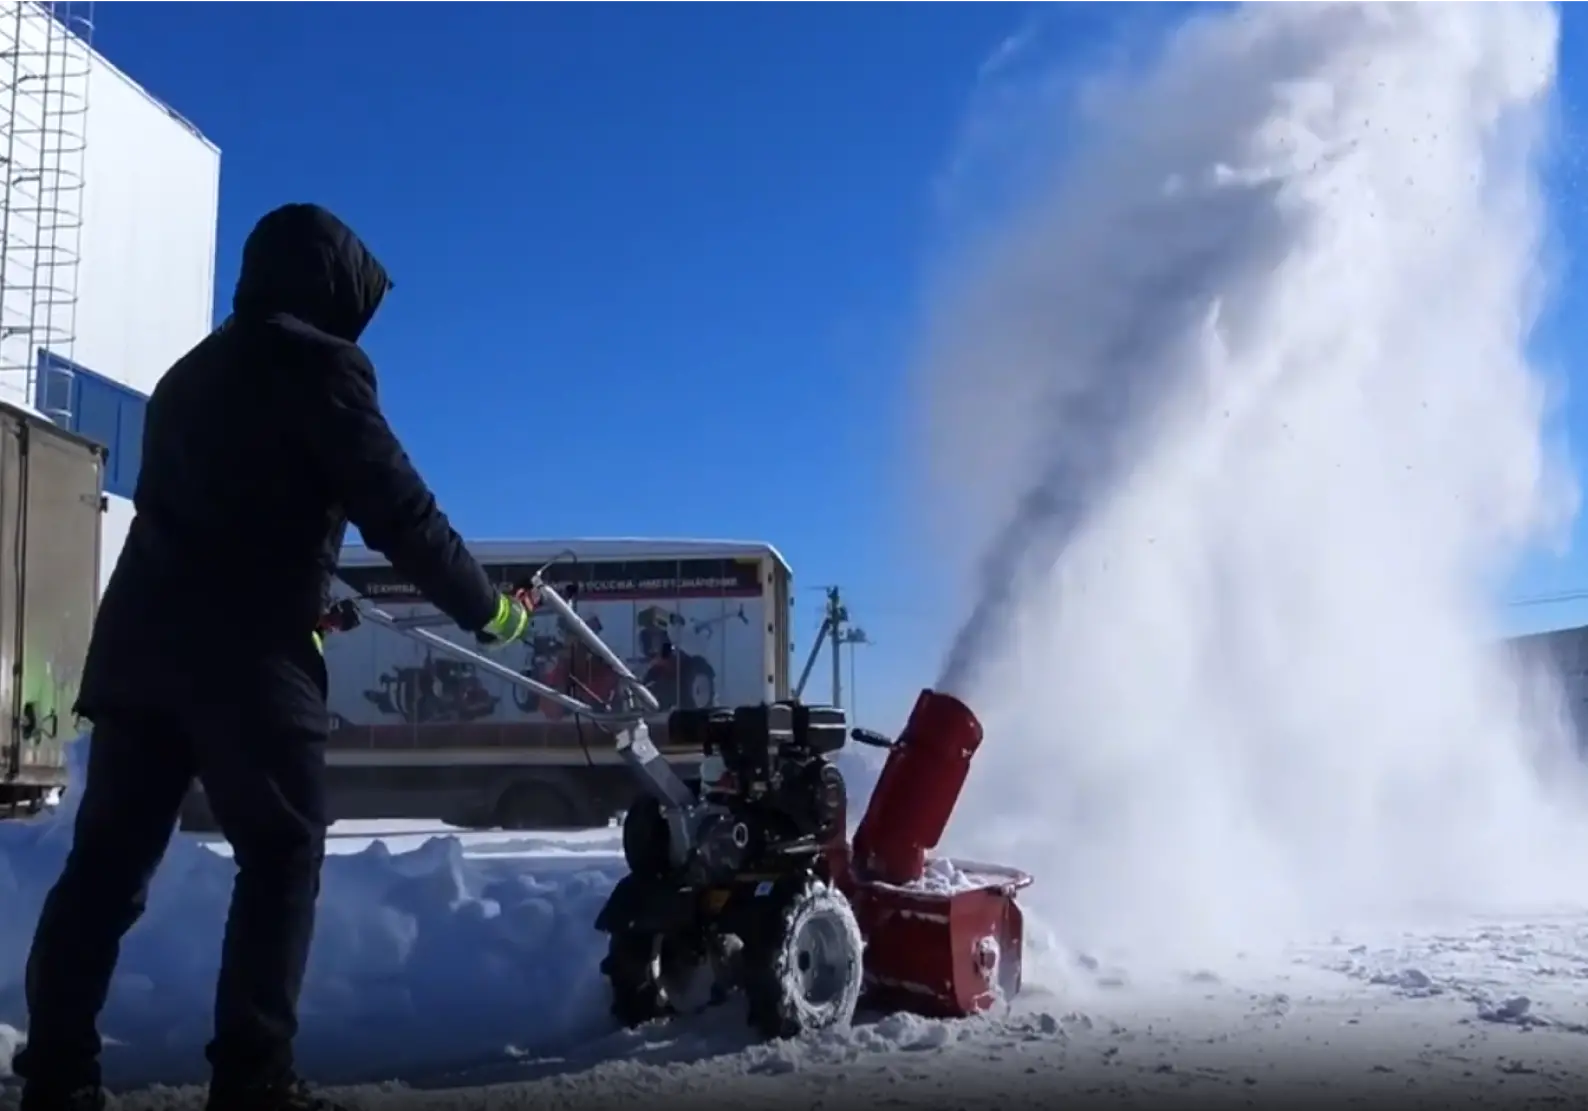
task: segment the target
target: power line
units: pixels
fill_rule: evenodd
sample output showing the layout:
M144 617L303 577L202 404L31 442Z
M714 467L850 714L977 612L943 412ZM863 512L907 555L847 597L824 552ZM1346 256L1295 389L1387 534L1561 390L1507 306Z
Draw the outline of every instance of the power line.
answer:
M1524 597L1511 600L1504 604L1509 608L1518 608L1588 600L1588 588L1576 588L1558 592Z
M835 641L835 661L838 657L838 648L847 648L849 660L849 716L852 721L858 714L858 699L856 673L856 648L874 644L863 628L851 627L840 632ZM837 694L835 691L834 705L839 705ZM839 673L835 667L835 676Z

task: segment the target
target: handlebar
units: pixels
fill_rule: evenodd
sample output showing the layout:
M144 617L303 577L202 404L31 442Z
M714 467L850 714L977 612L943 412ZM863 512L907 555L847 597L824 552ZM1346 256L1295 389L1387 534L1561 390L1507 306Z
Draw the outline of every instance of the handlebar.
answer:
M617 690L610 701L602 704L578 698L523 674L478 651L444 637L427 627L453 624L439 613L406 618L390 614L355 592L342 580L336 580L349 595L338 600L330 609L320 627L326 632L349 631L364 619L471 664L543 699L599 723L626 727L661 708L658 699L555 589L536 574L527 587L538 600L540 608L550 611L580 643L601 660L618 678Z

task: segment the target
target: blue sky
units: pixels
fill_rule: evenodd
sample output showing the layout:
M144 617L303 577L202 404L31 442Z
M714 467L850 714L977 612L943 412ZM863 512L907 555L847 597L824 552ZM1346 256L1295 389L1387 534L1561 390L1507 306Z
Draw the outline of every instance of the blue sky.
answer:
M670 5L135 3L97 6L96 46L193 122L223 149L217 301L226 304L242 239L258 214L287 199L324 202L355 226L392 271L398 286L367 338L393 421L462 532L480 536L683 535L771 539L796 568L803 656L819 614L818 584L842 583L855 617L878 643L859 658L859 716L888 729L935 668L947 618L911 554L899 510L905 385L922 267L934 235L933 185L949 160L981 64L1031 17L1022 4ZM1542 341L1568 371L1588 286L1572 280ZM1569 138L1557 198L1567 245L1588 234L1582 175ZM1574 558L1529 567L1519 595L1588 586L1588 569ZM1049 14L1080 45L1132 8L1073 4ZM1588 51L1588 19L1567 14L1565 125L1582 90L1571 61ZM1588 619L1587 605L1528 608L1527 624ZM1588 429L1588 399L1567 398L1568 428Z

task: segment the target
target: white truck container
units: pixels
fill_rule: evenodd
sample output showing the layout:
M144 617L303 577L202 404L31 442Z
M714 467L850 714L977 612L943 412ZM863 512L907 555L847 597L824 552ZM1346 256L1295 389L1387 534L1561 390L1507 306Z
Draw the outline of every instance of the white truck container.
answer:
M66 743L80 731L72 710L97 608L99 541L104 500L102 494L105 453L101 446L65 430L30 409L0 401L0 547L7 555L0 567L0 697L6 708L0 736L0 818L33 811L67 785Z
M601 825L627 807L637 790L604 730L410 638L369 624L328 638L326 648L333 727L329 752L332 809L336 818L436 818L462 825L552 829ZM791 570L775 547L751 542L622 539L499 541L470 545L495 583L510 589L550 562L546 577L658 697L662 709L651 725L654 740L687 775L699 753L673 749L666 736L667 711L677 708L754 703L789 697ZM554 617L539 615L524 643L503 647L494 658L559 689L609 693L612 675L586 651L573 649ZM351 588L394 615L417 616L435 613L381 556L363 547L350 547L342 553L341 578ZM474 648L472 638L450 624L434 630Z

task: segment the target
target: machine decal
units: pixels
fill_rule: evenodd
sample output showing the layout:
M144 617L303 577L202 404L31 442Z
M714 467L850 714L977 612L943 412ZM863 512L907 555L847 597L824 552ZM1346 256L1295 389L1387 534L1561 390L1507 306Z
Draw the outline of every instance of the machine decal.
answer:
M567 562L553 566L544 576L658 699L657 726L675 709L701 709L761 700L767 673L765 623L768 618L759 560L682 558ZM491 748L530 745L572 746L590 741L588 722L582 725L563 707L414 640L361 629L332 639L326 649L335 727L333 744L340 748ZM617 687L617 675L549 613L538 613L529 636L492 657L513 670L576 697L605 701ZM379 566L344 569L340 578L363 597L402 618L435 613L392 568ZM487 565L492 580L505 587L525 581L539 565ZM435 629L450 641L472 646L472 640L448 624Z

